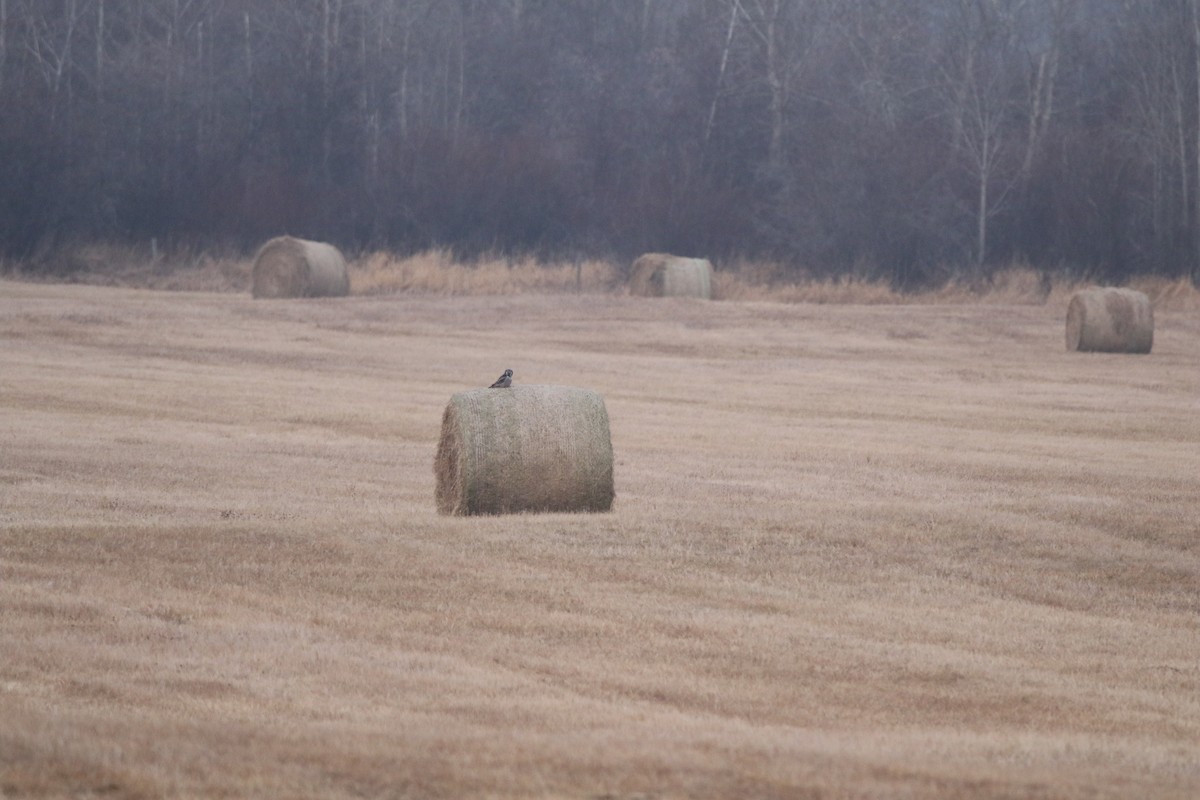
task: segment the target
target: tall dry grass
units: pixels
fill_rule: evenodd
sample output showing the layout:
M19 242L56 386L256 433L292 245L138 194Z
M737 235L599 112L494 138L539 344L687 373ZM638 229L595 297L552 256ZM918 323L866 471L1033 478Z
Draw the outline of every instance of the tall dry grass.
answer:
M658 302L607 294L468 297L403 294L262 304L240 295L0 282L0 795L19 797L1022 798L1191 800L1200 795L1200 414L1200 316L1186 310L1156 313L1155 351L1146 357L1065 353L1060 309L1036 304L846 305ZM609 514L456 518L437 515L433 465L442 410L453 392L486 385L507 365L519 382L591 387L606 398L615 458L616 504Z
M1050 276L1019 263L1000 270L983 282L950 278L940 286L916 291L898 291L886 281L853 275L824 279L779 262L734 259L718 265L713 280L714 300L861 305L934 304L1050 305L1064 308L1073 292L1096 283L1088 280ZM381 251L360 254L348 263L352 295L511 296L525 294L626 294L629 265L606 259L582 259L573 263L494 255L464 261L449 248L436 248L407 256ZM151 256L149 248L95 244L62 249L41 258L37 264L0 263L0 274L15 280L190 291L249 292L252 258L224 247L212 251L183 247ZM1127 285L1149 295L1156 309L1200 311L1200 291L1189 279L1146 276L1132 279Z
M28 282L71 283L99 286L138 288L174 291L234 292L249 291L253 257L228 247L201 248L183 245L161 250L148 244L139 246L99 242L90 244L59 247L25 262L10 262L0 265L0 277Z
M449 296L484 295L513 295L531 293L601 293L614 291L620 280L620 270L611 262L592 259L573 264L563 263L547 264L530 257L511 259L497 256L481 258L469 263L458 260L449 249L436 249L405 257L383 252L369 253L355 260L351 271L352 293L367 295L409 293Z
M1147 294L1155 308L1183 311L1200 311L1200 290L1187 278L1172 279L1155 276L1142 276L1131 280L1127 286Z

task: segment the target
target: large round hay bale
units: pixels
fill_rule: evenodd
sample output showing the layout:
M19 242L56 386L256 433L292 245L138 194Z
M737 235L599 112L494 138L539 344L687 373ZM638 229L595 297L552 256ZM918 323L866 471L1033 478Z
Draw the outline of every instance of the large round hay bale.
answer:
M453 394L444 412L435 465L437 507L442 514L467 515L531 512L598 512L610 510L614 495L613 456L607 411L602 397L597 392L579 388L538 385L523 385L505 389L479 389Z
M630 276L630 291L632 295L652 297L690 297L712 299L712 265L707 259L685 258L659 253L641 255L632 265Z
M282 236L270 240L261 247L255 257L252 274L252 295L256 298L281 298L343 296L349 293L349 283L345 259L335 247L329 244Z
M1076 292L1069 302L1066 325L1066 346L1068 351L1089 351L1123 353L1149 353L1152 347L1154 323L1152 306L1149 299L1144 293L1129 289L1117 288L1093 288Z

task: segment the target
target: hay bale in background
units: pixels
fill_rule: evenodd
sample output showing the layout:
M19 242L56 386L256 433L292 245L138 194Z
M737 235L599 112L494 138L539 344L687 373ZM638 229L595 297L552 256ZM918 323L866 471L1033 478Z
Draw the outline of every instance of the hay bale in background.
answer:
M521 385L506 389L479 389L454 394L445 409L435 464L437 506L440 513L459 515L495 514L521 512L597 512L610 510L614 494L612 449L607 411L602 396L592 390L555 386Z
M1066 325L1066 346L1068 351L1089 351L1127 353L1149 353L1152 347L1154 323L1152 306L1147 296L1135 290L1118 288L1093 288L1077 292L1069 302Z
M692 297L712 299L712 264L706 259L676 257L668 254L651 253L640 256L632 265L630 279L630 291L632 295L654 297Z
M261 247L255 257L252 274L252 295L256 298L278 298L344 296L349 293L349 281L345 259L336 248L328 244L282 236L270 240Z

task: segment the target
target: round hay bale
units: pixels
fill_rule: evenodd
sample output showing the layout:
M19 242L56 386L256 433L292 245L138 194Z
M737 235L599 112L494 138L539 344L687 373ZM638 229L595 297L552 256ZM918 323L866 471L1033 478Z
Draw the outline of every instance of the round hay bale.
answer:
M444 412L435 464L437 506L440 513L458 515L500 514L522 512L601 512L610 510L614 495L613 456L607 411L601 394L590 390L562 386L523 385L505 389L479 389L453 394Z
M712 265L707 259L685 258L659 253L641 255L632 265L630 277L630 293L635 296L658 297L694 297L704 299L712 299Z
M348 295L349 283L345 259L337 249L329 244L282 236L270 240L261 247L256 255L252 272L252 296L258 298L334 297Z
M1149 353L1152 347L1154 323L1152 306L1146 294L1134 290L1121 288L1092 288L1076 292L1069 302L1066 325L1066 346L1068 351L1085 351L1127 353Z

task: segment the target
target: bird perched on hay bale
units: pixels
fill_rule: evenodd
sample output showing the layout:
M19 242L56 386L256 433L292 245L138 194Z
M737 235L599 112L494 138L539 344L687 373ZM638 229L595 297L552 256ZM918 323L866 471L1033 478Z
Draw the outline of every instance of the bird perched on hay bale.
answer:
M510 388L512 384L513 373L513 369L506 369L500 377L495 382L491 384L489 388Z
M707 259L679 257L660 253L647 253L635 260L631 268L629 286L631 295L651 297L693 297L703 299L712 299L712 265Z
M438 512L453 515L503 514L525 512L609 512L614 498L613 454L608 417L603 397L595 391L571 387L521 384L501 393L482 388L453 394L445 410L434 466Z

